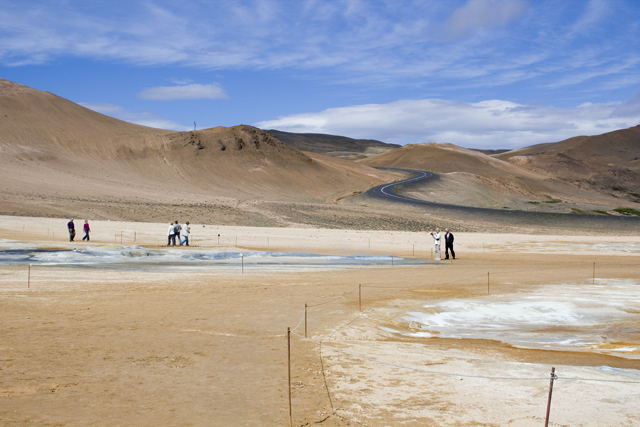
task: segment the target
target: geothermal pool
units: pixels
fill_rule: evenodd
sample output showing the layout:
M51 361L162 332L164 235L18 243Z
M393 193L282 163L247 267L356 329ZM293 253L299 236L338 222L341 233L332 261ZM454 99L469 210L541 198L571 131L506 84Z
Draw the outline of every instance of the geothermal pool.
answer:
M415 337L436 337L497 340L517 347L604 353L632 359L640 359L640 281L631 279L599 279L595 283L547 285L539 287L527 292L492 296L480 299L459 299L443 301L424 305L422 310L407 313L401 317L407 325L406 332L383 328L387 331Z
M35 247L17 243L0 242L0 266L7 266L31 264L36 265L81 268L153 270L162 269L233 271L243 268L248 271L259 272L309 271L327 269L344 269L368 267L380 267L428 264L424 259L399 258L394 256L376 255L339 256L335 255L321 255L306 253L294 253L267 251L236 251L194 250L185 248L156 250L133 246L111 247L89 246L74 248Z

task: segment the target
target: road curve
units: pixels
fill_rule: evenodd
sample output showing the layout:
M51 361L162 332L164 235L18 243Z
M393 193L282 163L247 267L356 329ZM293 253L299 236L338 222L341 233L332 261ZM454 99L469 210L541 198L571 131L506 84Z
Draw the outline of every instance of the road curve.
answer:
M366 193L369 197L397 199L404 202L408 201L415 202L423 202L423 201L402 196L395 193L394 190L396 186L411 183L419 182L435 176L435 174L431 172L416 170L389 168L375 168L377 169L408 172L417 174L417 176L407 179L377 186L367 191Z
M396 187L404 185L413 185L424 182L437 177L436 173L418 170L380 167L376 169L410 173L417 175L407 179L385 184L372 188L364 193L365 197L422 207L433 213L458 216L507 223L527 225L588 226L598 227L607 226L620 226L640 229L640 217L616 216L543 212L474 207L433 202L403 196L397 193Z

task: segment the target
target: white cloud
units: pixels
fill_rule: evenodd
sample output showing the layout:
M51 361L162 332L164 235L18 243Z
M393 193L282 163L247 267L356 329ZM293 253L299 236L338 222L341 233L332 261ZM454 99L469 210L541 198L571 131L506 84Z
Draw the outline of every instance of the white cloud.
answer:
M463 37L481 28L496 26L503 26L513 21L521 16L527 5L527 2L523 0L469 0L465 5L455 10L446 24L446 30L449 35L454 38Z
M165 86L150 88L138 93L137 97L141 99L158 100L195 99L223 99L228 97L222 88L216 84L185 84L174 86Z
M614 113L621 103L592 104L588 103L570 108L559 108L540 105L522 105L507 101L492 100L475 103L468 103L439 99L402 100L386 104L370 104L328 109L317 113L298 114L256 123L256 127L301 133L322 133L342 135L354 138L375 139L391 143L447 142L469 148L517 148L545 142L554 142L578 135L593 135L637 125L640 121L640 112L632 116ZM625 113L636 110L624 109Z
M169 120L163 119L150 112L135 113L117 105L105 103L78 103L86 108L87 108L102 114L128 122L145 126L161 129L167 129L179 131L186 131L191 130L191 127L184 126Z

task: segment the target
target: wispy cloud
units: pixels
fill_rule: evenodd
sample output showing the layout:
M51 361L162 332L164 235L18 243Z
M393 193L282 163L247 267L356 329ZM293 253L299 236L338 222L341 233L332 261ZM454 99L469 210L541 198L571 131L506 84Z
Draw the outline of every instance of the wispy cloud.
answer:
M326 84L337 83L384 86L401 85L423 85L467 87L497 87L523 82L536 86L533 76L543 79L545 87L560 88L596 78L604 85L619 77L619 69L626 66L628 58L640 57L640 40L633 28L635 8L625 14L619 4L631 5L623 0L560 1L528 2L524 0L468 0L464 1L408 0L402 2L347 0L285 2L281 0L240 0L228 2L208 2L200 0L178 3L162 0L129 3L121 9L104 0L81 2L27 0L23 2L0 0L0 64L15 66L40 63L71 56L101 60L113 60L143 66L176 65L209 69L291 69L316 76ZM607 62L596 61L572 62L581 58L607 58ZM583 79L571 78L578 70ZM630 72L640 72L636 64Z
M527 6L527 2L523 0L468 0L467 3L455 10L449 19L446 23L445 28L448 35L453 38L458 38L466 36L479 29L496 26L503 26L513 21L521 16Z
M79 103L84 107L105 115L136 124L161 129L166 129L180 131L184 131L191 130L191 127L184 126L169 120L163 119L150 112L140 112L138 113L132 112L120 106L106 103Z
M175 86L165 86L150 88L139 93L137 97L141 99L167 101L165 100L210 99L223 99L228 97L222 88L216 84L184 84Z
M583 34L593 31L594 27L608 15L612 9L612 2L605 0L589 0L586 7L585 11L573 25L572 30L572 35Z
M621 103L612 113L612 117L636 118L640 117L640 90L635 96Z
M439 99L405 100L384 104L371 104L329 109L317 113L297 114L257 123L256 127L301 133L323 133L344 135L355 138L371 138L393 143L447 142L470 148L516 148L544 142L553 142L579 135L593 135L637 125L640 121L640 112L637 108L637 101L634 97L617 115L618 103L604 104L584 104L570 108L558 108L541 105L521 105L506 101L496 100L468 103Z

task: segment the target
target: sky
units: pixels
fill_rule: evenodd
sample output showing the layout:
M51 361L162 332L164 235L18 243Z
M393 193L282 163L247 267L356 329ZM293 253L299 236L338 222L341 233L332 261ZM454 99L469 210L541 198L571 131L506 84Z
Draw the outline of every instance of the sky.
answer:
M297 133L323 133L402 144L431 142L450 143L469 148L516 148L583 135L595 135L640 124L640 1L632 0L183 0L179 2L167 0L0 0L0 77L52 93L109 116L138 124L182 131L243 124Z

